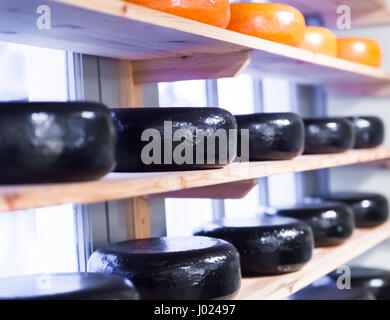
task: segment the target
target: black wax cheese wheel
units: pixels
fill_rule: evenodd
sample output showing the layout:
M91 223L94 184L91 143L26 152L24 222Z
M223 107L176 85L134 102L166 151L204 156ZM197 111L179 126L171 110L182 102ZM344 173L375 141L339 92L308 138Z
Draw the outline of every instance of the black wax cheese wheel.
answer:
M238 155L241 156L241 130L245 129L249 130L249 161L270 160L286 160L291 159L299 155L303 152L304 144L304 127L302 119L298 115L291 113L258 113L247 115L237 115L236 117L238 128Z
M118 137L117 150L117 165L114 171L121 172L136 172L159 171L188 170L220 168L230 163L236 157L237 147L237 141L229 133L236 134L237 124L233 115L227 111L219 108L141 108L137 109L111 109ZM186 132L186 138L183 137L184 131Z
M275 214L279 216L289 217L299 219L306 222L311 227L313 231L316 247L323 247L339 245L349 238L352 234L355 227L354 215L350 207L344 204L335 202L323 202L321 203L299 203L289 207L270 209L266 211L270 214Z
M353 148L355 143L355 130L351 121L345 118L315 118L311 119L304 119L305 129L305 145L304 154L315 154L338 153L346 151Z
M389 207L387 198L382 195L373 193L347 192L341 192L339 193L334 193L329 195L323 196L323 198L334 201L339 201L344 203L350 206L353 210L357 227L360 228L374 227L379 225L387 221L389 216Z
M390 270L385 270L376 268L354 267L350 267L351 285L351 289L361 289L370 292L379 300L390 300ZM335 271L327 275L336 283L340 275L340 274Z
M110 273L119 275L129 279L134 283L142 299L185 300L218 299L232 296L238 291L240 284L240 267L238 251L229 243L222 240L203 237L177 237L173 238L152 238L126 241L112 244L101 248L94 252L88 263L88 270L92 272Z
M128 280L117 276L91 273L61 273L57 274L24 275L0 279L0 300L137 300L139 296L132 283Z
M355 129L356 135L356 139L354 148L357 149L368 148L372 148L380 146L384 142L385 128L383 121L380 118L371 116L360 116L358 117L352 117L348 119L353 122Z
M236 247L240 254L242 272L244 276L260 275L267 274L279 274L291 272L298 270L307 262L311 259L313 247L313 237L312 232L309 226L303 222L294 219L262 216L257 218L224 220L206 226L195 234L223 239L231 243Z
M100 178L111 170L115 163L115 134L109 110L104 106L96 103L80 102L65 103L49 102L19 103L0 103L0 184L15 184L82 181Z
M374 295L372 293L359 289L341 290L333 286L322 285L320 286L310 286L303 289L292 295L287 299L291 300L376 300Z

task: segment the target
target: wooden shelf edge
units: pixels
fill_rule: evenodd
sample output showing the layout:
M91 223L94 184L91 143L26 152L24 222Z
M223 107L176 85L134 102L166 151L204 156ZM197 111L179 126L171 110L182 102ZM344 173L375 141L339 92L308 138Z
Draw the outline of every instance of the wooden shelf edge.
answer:
M315 249L312 260L301 270L297 272L289 274L269 277L253 278L247 278L242 280L242 285L239 294L234 298L240 300L261 300L266 299L270 300L279 299L283 299L296 292L332 271L382 242L390 237L390 221L376 228L364 229L356 229L353 235L347 242L340 246L328 248Z
M0 10L5 13L0 23L0 40L70 51L134 61L135 83L197 79L204 79L235 76L245 69L254 74L283 77L303 84L320 84L343 93L350 94L379 95L390 96L390 75L383 70L331 57L320 55L304 50L215 27L118 0L47 0L52 12L53 22L50 30L39 30L36 26L36 8L42 3L38 0L2 0L0 4Z
M344 153L327 155L309 155L298 157L292 160L284 161L271 161L244 163L234 163L222 169L195 171L156 173L130 173L120 174L116 173L110 174L100 180L88 182L59 184L24 185L12 186L0 186L0 212L19 210L51 206L69 203L88 203L121 199L157 194L186 189L203 187L246 180L287 173L313 170L360 163L390 158L390 148L375 148L362 150L352 150Z
M185 198L206 199L241 199L245 197L258 183L258 179L248 179L250 180L245 180L203 187L186 189L159 194L150 195L148 198Z

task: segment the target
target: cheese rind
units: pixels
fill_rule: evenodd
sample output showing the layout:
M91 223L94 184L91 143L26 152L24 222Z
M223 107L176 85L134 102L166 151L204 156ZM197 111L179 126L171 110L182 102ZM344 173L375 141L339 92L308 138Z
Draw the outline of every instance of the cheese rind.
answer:
M389 216L389 206L387 198L380 194L372 193L350 192L342 192L338 193L334 193L323 197L323 198L333 201L337 201L342 202L350 206L353 210L356 223L357 228L365 228L374 227L382 224L388 220Z
M349 120L353 122L355 130L355 142L354 149L371 148L378 147L383 143L385 134L385 126L383 122L380 118L371 116L358 116L349 118Z
M355 129L351 121L346 118L314 118L310 119L304 119L305 131L305 145L304 154L318 154L341 153L353 148L355 144Z
M188 170L210 169L221 168L233 161L237 152L237 142L230 134L236 134L237 124L233 115L224 109L216 108L145 108L123 109L111 109L118 138L116 153L117 157L117 165L114 171L121 172L142 172Z
M259 113L247 115L237 115L236 118L239 131L238 138L238 155L241 155L241 130L249 130L249 161L270 160L289 160L299 155L303 152L304 144L304 127L302 119L297 115L293 113Z
M100 104L85 102L73 102L69 103L55 102L46 102L18 103L0 103L0 184L49 183L83 181L97 179L111 171L115 163L115 135L112 120L108 108Z
M293 219L287 218L262 216L257 218L245 219L238 219L226 220L208 224L194 234L198 235L207 236L223 239L231 243L236 247L240 254L242 272L244 276L287 273L299 270L303 265L311 259L314 241L311 229L306 223Z
M127 278L133 282L140 294L142 299L173 300L187 300L218 299L234 295L240 287L240 272L239 255L236 249L229 243L222 240L203 237L180 237L176 238L156 238L132 240L111 244L98 249L91 256L88 263L88 271L115 274Z
M355 227L355 222L354 215L350 207L342 203L332 202L322 202L318 203L299 203L289 207L272 209L271 210L279 216L295 218L304 221L312 228L316 247L325 247L339 245L346 241L352 234Z

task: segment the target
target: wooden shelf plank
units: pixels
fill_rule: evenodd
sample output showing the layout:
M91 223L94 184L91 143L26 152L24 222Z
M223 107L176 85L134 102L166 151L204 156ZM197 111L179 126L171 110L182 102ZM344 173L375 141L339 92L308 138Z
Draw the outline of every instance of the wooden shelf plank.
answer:
M296 292L342 265L346 263L390 237L390 221L381 226L369 229L356 229L350 240L340 246L328 248L315 249L312 260L301 270L297 272L289 274L269 277L251 278L243 279L241 289L235 299L248 300L273 299L283 299Z
M352 27L363 27L390 24L390 12L385 0L326 0L320 1L298 0L278 0L273 2L288 4L298 9L306 15L321 15L326 26L333 29L337 29L337 19L339 16L337 13L337 8L342 5L347 6L351 9L352 21Z
M1 0L0 5L2 16L0 23L0 40L123 59L137 60L133 63L135 81L139 83L223 77L233 77L246 68L249 72L261 75L281 76L303 84L322 84L331 91L354 95L361 94L375 96L390 96L390 75L382 70L335 58L315 54L311 52L207 25L116 0L48 0L47 4L51 7L52 25L50 30L39 30L36 26L36 21L39 16L36 12L37 7L42 4L40 0Z
M197 171L157 173L133 173L123 174L113 173L98 181L75 183L36 185L0 186L0 211L6 211L21 210L70 203L87 203L158 194L185 189L196 188L233 182L292 172L306 171L337 166L348 165L390 158L390 148L376 148L363 150L354 150L339 154L325 155L311 155L303 156L287 161L273 161L242 163L234 163L222 169Z

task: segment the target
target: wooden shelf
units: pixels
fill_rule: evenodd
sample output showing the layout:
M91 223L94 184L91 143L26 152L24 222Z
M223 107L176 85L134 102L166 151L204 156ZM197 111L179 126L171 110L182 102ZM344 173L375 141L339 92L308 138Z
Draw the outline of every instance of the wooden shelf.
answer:
M327 155L313 155L303 156L287 161L274 161L243 163L234 163L222 169L197 171L158 173L110 174L101 180L88 182L59 184L7 186L0 186L0 211L6 211L21 210L70 203L87 203L167 193L173 191L195 188L203 187L245 180L286 173L312 170L337 166L348 165L390 158L390 148L376 148L363 150L354 150L339 154Z
M1 0L0 5L2 16L0 23L0 40L123 59L136 60L133 64L135 81L139 83L180 80L231 77L237 75L245 69L254 74L276 76L295 81L299 83L324 85L329 91L349 95L390 96L390 75L382 70L330 57L314 54L310 52L185 19L116 0L49 0L45 2L51 7L52 25L50 30L39 30L36 26L37 17L36 8L43 3L38 0Z
M236 299L247 300L274 299L283 299L296 292L342 265L346 263L390 237L390 221L379 227L368 229L357 229L349 241L340 246L328 248L315 249L312 260L301 270L297 272L289 274L269 277L251 278L243 279L241 289Z
M363 27L390 24L390 11L385 0L338 0L308 1L310 0L278 0L273 2L288 4L298 9L306 15L320 15L323 19L326 26L333 29L337 29L337 19L339 16L337 13L337 8L342 5L345 5L351 8L352 20L352 27Z

